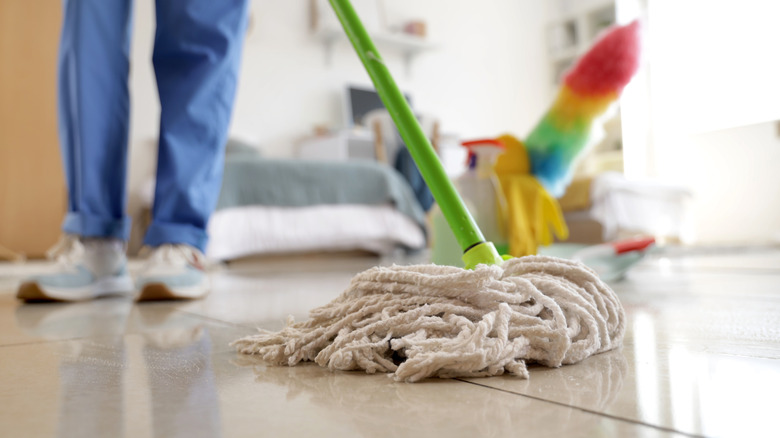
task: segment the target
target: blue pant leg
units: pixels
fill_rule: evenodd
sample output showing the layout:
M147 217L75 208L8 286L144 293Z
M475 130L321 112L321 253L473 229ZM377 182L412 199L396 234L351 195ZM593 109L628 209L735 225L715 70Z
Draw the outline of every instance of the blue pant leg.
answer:
M58 110L61 150L68 191L68 210L63 225L64 232L83 236L129 238L130 222L125 215L125 194L129 116L128 84L132 0L64 0L64 18L60 43L58 65Z
M157 24L153 60L161 104L161 116L157 176L152 221L145 238L145 244L152 246L168 243L185 243L204 250L207 242L206 228L208 220L216 205L221 185L224 162L224 151L237 83L247 19L248 0L157 0L156 7Z

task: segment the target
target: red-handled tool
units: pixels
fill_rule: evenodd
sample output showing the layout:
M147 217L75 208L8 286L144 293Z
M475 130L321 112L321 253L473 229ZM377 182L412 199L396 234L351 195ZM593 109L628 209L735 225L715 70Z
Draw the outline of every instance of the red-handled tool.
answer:
M651 237L644 237L613 242L591 246L582 249L575 252L571 257L582 262L596 271L603 280L608 281L618 280L624 277L626 273L632 266L640 261L650 249L654 247L655 239Z
M655 239L652 237L631 239L590 246L576 252L573 257L577 259L583 260L595 257L603 257L616 256L635 251L645 251L655 243Z

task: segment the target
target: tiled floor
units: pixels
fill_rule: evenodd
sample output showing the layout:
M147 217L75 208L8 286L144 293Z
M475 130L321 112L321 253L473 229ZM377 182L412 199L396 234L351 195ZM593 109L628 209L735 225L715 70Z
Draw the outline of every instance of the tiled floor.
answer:
M613 284L628 311L629 329L622 349L557 369L532 367L530 381L508 377L424 382L415 384L395 383L384 376L355 373L332 373L314 366L283 368L252 365L232 351L227 343L260 327L279 328L288 314L304 319L309 308L325 303L341 292L354 274L378 262L371 258L308 258L238 263L214 275L215 290L205 301L135 305L124 299L108 299L78 304L20 304L12 295L20 277L46 268L38 263L25 266L0 264L0 435L17 437L98 437L371 436L481 437L506 436L590 437L595 436L780 436L777 417L780 388L780 250L676 251L650 258L634 269L625 281Z

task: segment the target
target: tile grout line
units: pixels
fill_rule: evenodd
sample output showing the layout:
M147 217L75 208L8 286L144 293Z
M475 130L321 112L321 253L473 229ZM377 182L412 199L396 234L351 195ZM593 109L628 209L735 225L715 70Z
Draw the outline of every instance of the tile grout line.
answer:
M3 348L25 347L46 344L59 344L69 342L79 341L83 342L91 340L97 342L105 338L97 337L82 337L66 338L54 340L36 341L26 342L11 344L0 345L0 353L4 352ZM227 349L223 350L219 349L215 349L211 351L211 356L226 353L235 353L235 349ZM131 333L125 333L121 336L123 337L130 335L143 335L143 332L135 332Z
M102 338L99 334L98 336L83 336L67 337L58 339L40 340L27 341L15 343L4 344L0 344L0 348L26 346L42 344L59 343L63 342ZM256 327L251 327L247 325L234 323L207 316L202 315L174 307L171 307L174 311L185 314L191 317L202 319L210 323L217 323L237 328L252 329L256 330ZM128 332L122 333L122 336L137 334L142 334L144 330L137 332Z
M723 356L747 359L756 359L763 360L780 361L780 357L756 354L738 353L734 353L719 351L701 350L703 351L694 351L695 353L713 356ZM686 346L693 345L701 345L701 342L678 342L674 345ZM635 347L634 342L624 342L623 347Z
M6 344L0 345L0 349L8 347L12 347L29 346L33 345L58 343L74 341L85 340L90 339L94 339L93 337L77 336L78 337L57 339L31 341L16 343Z
M238 328L245 328L250 329L257 330L257 327L251 326L244 324L236 323L220 319L186 310L175 307L173 307L174 310L181 313L207 320L208 321L220 323L224 325L227 325Z
M765 360L780 361L780 358L777 357L761 356L733 353L722 352L716 353L706 352L707 354L720 355L731 357L751 359L760 359Z
M546 399L539 397L520 393L479 383L473 382L459 378L455 378L454 380L493 390L497 390L503 392L559 406L574 409L619 421L625 422L637 425L648 427L662 431L679 434L695 438L706 438L706 436L685 432L662 426L645 423L640 421L596 411L551 400Z
M703 267L670 267L669 270L677 274L696 274L713 273L727 275L739 274L744 275L780 275L780 270L772 268L738 268L721 266ZM637 266L632 269L640 272L650 273L658 271L657 267L645 266Z

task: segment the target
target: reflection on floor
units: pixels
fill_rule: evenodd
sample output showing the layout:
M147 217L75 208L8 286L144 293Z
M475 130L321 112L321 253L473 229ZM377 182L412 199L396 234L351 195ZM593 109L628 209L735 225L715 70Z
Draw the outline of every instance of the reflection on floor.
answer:
M770 436L776 432L776 394L780 393L780 251L766 249L708 251L677 250L657 255L637 266L624 281L613 284L627 310L629 327L623 348L562 368L531 367L530 381L507 377L457 380L431 380L416 384L395 383L383 375L331 372L315 366L267 367L235 353L227 343L258 328L280 329L287 315L305 319L307 311L336 297L355 273L383 261L368 257L307 257L239 262L213 274L214 292L205 300L186 303L151 303L139 305L117 298L74 304L23 304L14 300L13 291L21 277L50 268L46 264L0 264L0 426L3 436L111 437L356 436L584 436Z

